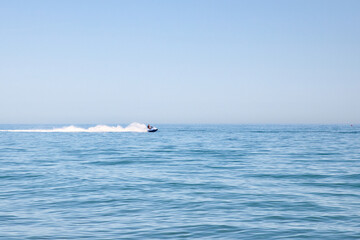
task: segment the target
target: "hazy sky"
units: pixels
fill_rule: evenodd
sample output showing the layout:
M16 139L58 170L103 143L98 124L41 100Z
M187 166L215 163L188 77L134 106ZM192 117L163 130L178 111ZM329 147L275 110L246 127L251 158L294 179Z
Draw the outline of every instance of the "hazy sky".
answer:
M82 0L56 1L2 0L0 6L0 123L128 123L132 122L151 123L360 123L360 1L338 0L282 0L263 1L245 0L198 0L158 1Z

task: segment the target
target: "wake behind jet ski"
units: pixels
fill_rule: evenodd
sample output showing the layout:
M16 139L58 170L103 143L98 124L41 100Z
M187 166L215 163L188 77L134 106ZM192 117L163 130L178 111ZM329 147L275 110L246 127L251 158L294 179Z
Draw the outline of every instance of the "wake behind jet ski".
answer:
M155 127L149 125L151 124L148 124L147 129L148 132L156 132L158 129Z

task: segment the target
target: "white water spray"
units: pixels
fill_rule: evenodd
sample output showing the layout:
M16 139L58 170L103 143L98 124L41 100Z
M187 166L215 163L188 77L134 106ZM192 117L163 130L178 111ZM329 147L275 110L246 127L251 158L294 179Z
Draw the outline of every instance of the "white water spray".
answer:
M93 127L85 128L78 127L74 126L73 125L60 128L46 129L27 129L5 130L0 130L0 132L91 132L89 133L96 132L147 132L147 128L145 124L138 123L134 122L135 123L132 123L126 127L121 127L120 125L116 126L98 125Z

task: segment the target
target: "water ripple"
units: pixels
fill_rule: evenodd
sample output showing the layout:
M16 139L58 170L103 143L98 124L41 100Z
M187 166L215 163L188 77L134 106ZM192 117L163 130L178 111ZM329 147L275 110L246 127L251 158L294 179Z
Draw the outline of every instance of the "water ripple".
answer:
M360 153L359 146L360 132L358 127L318 125L164 125L159 132L152 134L140 133L58 133L0 132L0 239L207 239L360 239ZM10 126L9 129L24 129L24 126ZM36 126L39 130L45 127Z

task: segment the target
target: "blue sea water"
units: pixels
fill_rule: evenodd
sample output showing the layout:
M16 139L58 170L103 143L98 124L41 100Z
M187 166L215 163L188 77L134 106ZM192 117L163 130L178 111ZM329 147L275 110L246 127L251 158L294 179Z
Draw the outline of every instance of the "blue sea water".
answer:
M0 239L204 239L360 239L360 127L344 125L158 125L159 131L155 133L115 132L96 133L80 132L0 132ZM24 125L0 125L0 129L28 129L51 128L54 126Z

